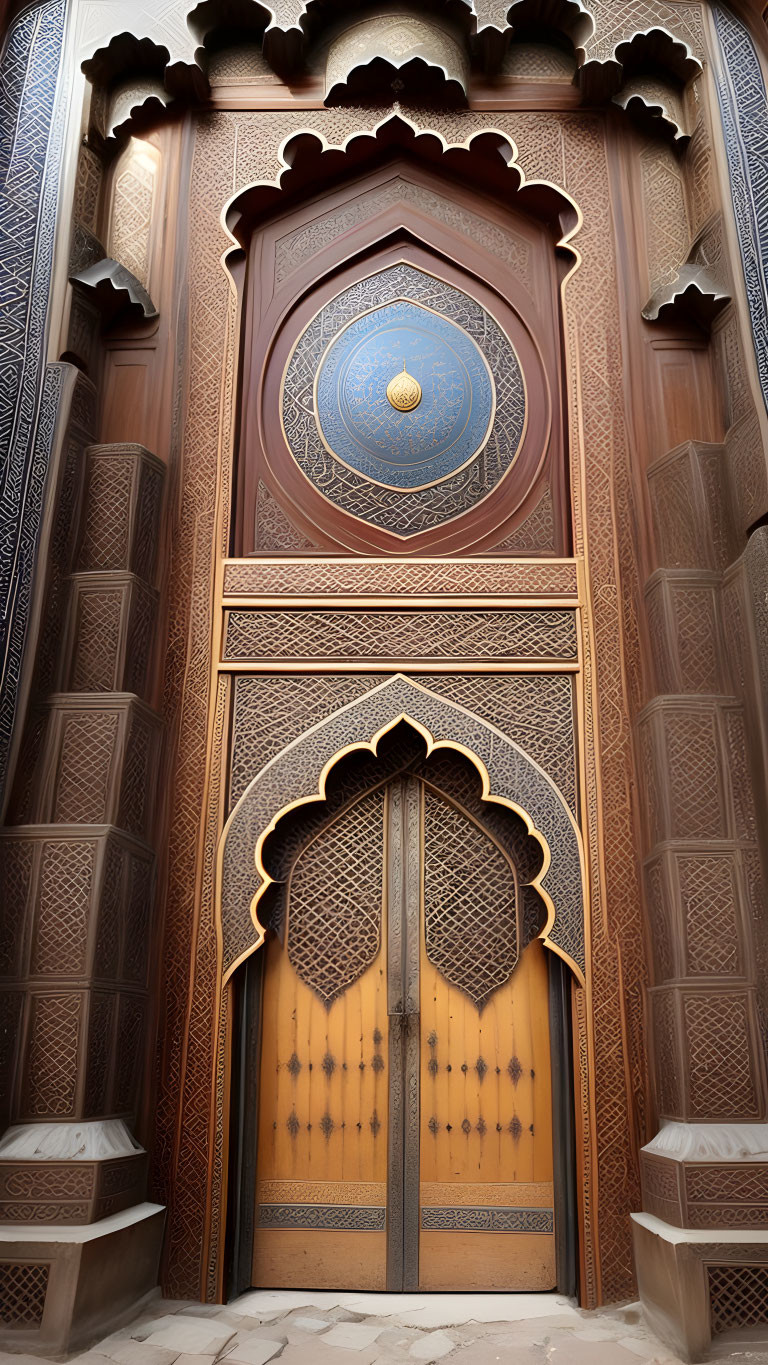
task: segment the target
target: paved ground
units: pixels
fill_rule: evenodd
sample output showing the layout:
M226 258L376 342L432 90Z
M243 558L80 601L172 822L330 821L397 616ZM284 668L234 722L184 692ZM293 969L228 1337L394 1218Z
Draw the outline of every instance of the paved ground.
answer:
M281 1365L427 1365L440 1360L452 1365L677 1365L679 1360L646 1330L638 1305L588 1315L574 1308L567 1299L554 1295L403 1295L263 1291L247 1293L224 1308L156 1299L140 1317L87 1352L70 1358L70 1365L258 1365L278 1360ZM746 1346L717 1355L717 1359L740 1365L768 1365L768 1353ZM0 1360L8 1365L40 1365L39 1358L0 1353Z

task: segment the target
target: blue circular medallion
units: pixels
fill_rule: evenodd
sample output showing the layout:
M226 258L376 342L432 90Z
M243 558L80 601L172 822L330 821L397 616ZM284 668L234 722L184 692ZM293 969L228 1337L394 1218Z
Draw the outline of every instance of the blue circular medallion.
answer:
M495 396L492 374L478 346L465 330L446 317L401 297L358 316L333 338L320 361L315 382L315 415L324 445L339 461L365 477L394 490L417 490L449 478L472 460L484 447L493 423Z

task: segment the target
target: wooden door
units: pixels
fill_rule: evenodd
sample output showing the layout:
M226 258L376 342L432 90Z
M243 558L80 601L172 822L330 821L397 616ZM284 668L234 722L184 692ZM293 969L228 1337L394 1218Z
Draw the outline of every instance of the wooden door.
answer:
M355 1289L471 1289L546 1290L555 1286L552 1168L553 1164L547 974L542 945L535 939L521 952L519 878L508 848L456 799L429 779L426 764L358 797L301 849L289 872L285 931L268 942L263 1001L253 1282L255 1286Z

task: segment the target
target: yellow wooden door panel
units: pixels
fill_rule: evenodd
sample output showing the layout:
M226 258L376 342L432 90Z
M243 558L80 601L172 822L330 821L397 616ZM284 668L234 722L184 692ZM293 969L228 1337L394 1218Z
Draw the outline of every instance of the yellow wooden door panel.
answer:
M285 947L275 936L267 943L263 998L253 1282L255 1286L381 1289L385 1287L388 1076L386 989L386 932L382 913L384 793L370 793L323 832L301 853L291 877ZM375 937L366 931L356 939L344 930L356 913L376 924ZM319 960L326 964L323 979L315 978Z
M554 1287L552 1122L547 970L542 943L530 943L517 963L519 890L514 870L498 844L468 813L411 777L363 797L302 850L290 877L285 946L274 936L265 946L253 1279L254 1286L378 1289L390 1288L535 1290ZM427 917L431 913L445 917L433 933L428 945ZM388 960L387 918L395 917Z
M420 964L421 1065L420 1086L420 1192L419 1285L426 1289L553 1289L555 1281L551 1075L547 968L542 944L536 940L527 946L515 968L512 932L519 892L512 869L505 867L494 842L463 813L426 788L424 792L423 928ZM450 954L463 926L465 939L453 963ZM499 984L505 951L508 979ZM497 947L491 956L483 951L489 938ZM434 929L443 918L448 920L449 932ZM446 876L450 855L456 871Z

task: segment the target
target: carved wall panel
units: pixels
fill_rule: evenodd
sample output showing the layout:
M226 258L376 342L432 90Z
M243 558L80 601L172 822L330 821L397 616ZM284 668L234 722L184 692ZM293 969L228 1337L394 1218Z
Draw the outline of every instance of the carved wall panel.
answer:
M566 349L569 367L580 360L569 415L575 453L584 439L590 460L583 466L575 454L572 481L578 553L584 545L583 497L590 499L590 613L585 619L587 655L585 821L592 832L606 810L605 864L593 854L591 907L597 1120L602 1143L595 1176L591 1149L582 1150L587 1172L586 1225L599 1218L602 1264L594 1262L587 1241L586 1298L621 1297L629 1293L632 1277L626 1213L639 1199L632 1134L636 1128L627 1111L627 1075L641 1133L644 1125L642 986L644 972L629 792L631 788L628 680L638 675L629 478L622 415L621 355L606 160L599 120L581 115L519 113L496 117L513 133L527 177L563 182L577 201L591 206L578 238L584 261L566 285ZM335 145L372 119L368 111L290 111L276 113L216 112L200 116L192 168L190 268L190 381L196 395L185 422L177 561L174 574L169 662L168 714L179 736L177 798L190 810L203 810L205 853L197 882L193 872L199 830L180 823L172 831L166 949L165 1045L158 1111L159 1194L171 1199L166 1285L172 1292L194 1292L201 1276L208 1294L215 1293L219 1250L215 1234L202 1261L196 1251L206 1234L198 1193L212 1167L212 1225L218 1228L223 1154L219 1142L209 1147L208 1107L214 1058L210 1033L211 1011L216 1008L216 960L213 912L213 855L222 798L218 773L208 783L200 757L207 743L210 560L194 549L208 543L214 555L227 549L227 527L216 545L211 431L231 431L234 376L234 304L218 262L225 240L217 231L219 213L234 184L275 177L279 170L277 145L293 131L311 122ZM485 123L483 115L424 115L447 140L464 140ZM211 700L213 742L221 743L228 686L224 680ZM601 793L589 755L595 707L599 709L602 755ZM222 499L230 505L230 466L224 461ZM187 973L190 959L196 964L191 996ZM176 1127L180 1090L182 1122Z

